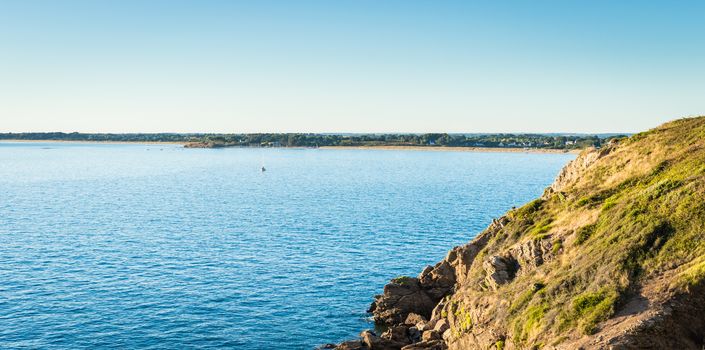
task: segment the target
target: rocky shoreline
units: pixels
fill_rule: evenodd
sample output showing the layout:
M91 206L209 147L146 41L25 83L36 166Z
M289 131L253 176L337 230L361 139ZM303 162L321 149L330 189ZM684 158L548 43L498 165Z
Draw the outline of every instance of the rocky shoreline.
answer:
M361 332L359 340L347 341L336 345L332 344L325 345L320 349L355 350L441 350L447 349L446 341L451 335L447 311L447 297L454 292L458 284L465 281L465 273L486 243L502 228L507 219L503 217L496 220L481 234L468 244L453 248L442 261L433 266L428 266L416 277L397 277L384 287L383 294L375 296L375 300L368 310L373 316L376 325L385 330L378 336L372 329ZM503 283L506 279L506 268L494 266L494 273L490 274L490 283Z
M562 169L556 179L539 198L498 218L469 243L453 248L441 262L425 268L417 277L397 277L385 286L382 294L376 296L369 310L379 331L363 330L358 339L325 345L320 349L353 350L577 349L702 349L705 345L705 243L702 237L705 217L705 116L678 120L623 140L616 140L602 148L586 150Z
M505 225L511 221L510 215L505 215L495 220L482 232L467 244L451 249L443 260L433 266L427 266L416 278L403 276L392 279L383 289L383 294L375 296L373 302L367 311L372 314L376 327L385 330L379 335L373 330L365 330L360 333L358 340L345 341L339 344L325 344L319 349L351 350L448 350L447 342L455 335L449 324L453 323L468 330L472 327L472 318L467 310L461 308L449 298L465 284L471 282L468 272L478 256L491 240L500 234ZM511 253L503 256L480 257L485 276L481 283L484 289L494 290L513 279L521 265L535 267L552 258L552 244L546 240L533 240L523 244L512 247ZM592 150L585 153L562 169L556 180L546 189L544 197L558 191L577 176L592 163L608 154L612 148L608 148L601 150ZM486 342L494 344L495 349L502 349L504 340L501 335L492 334Z

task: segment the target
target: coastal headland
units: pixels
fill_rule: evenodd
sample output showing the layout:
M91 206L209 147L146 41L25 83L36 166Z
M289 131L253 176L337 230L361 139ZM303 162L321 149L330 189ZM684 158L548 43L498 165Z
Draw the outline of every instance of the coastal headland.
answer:
M493 220L489 226L468 243L451 249L442 261L422 269L418 277L400 276L393 278L374 299L368 311L373 316L376 329L361 331L359 339L321 346L327 349L347 350L584 349L702 349L705 340L705 230L705 116L677 120L627 138L613 140L603 147L586 149L563 169L542 196Z

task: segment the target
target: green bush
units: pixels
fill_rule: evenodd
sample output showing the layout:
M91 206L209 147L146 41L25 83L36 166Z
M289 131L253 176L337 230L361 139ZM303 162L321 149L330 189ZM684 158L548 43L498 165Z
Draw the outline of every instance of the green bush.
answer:
M612 315L614 306L618 293L605 288L596 292L587 292L580 295L573 299L572 306L572 316L579 321L581 331L585 334L590 334L594 333L595 328L598 323L608 318Z
M576 233L576 244L580 245L584 243L586 241L592 236L596 229L596 224L590 224L580 228Z
M411 284L413 279L411 277L405 276L400 276L390 280L394 283L401 285L409 285Z

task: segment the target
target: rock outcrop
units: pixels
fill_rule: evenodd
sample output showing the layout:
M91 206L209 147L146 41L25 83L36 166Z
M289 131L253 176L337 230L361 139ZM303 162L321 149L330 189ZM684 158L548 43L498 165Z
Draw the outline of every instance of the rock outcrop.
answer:
M505 214L469 243L452 249L442 261L426 268L416 277L399 277L391 281L369 307L376 323L387 330L378 336L370 331L362 332L360 340L343 343L334 348L343 350L500 349L702 349L705 341L705 204L705 117L679 120L610 144L606 148L588 150L567 165L540 198Z
M426 318L430 317L431 312L438 301L430 297L417 278L405 277L401 277L395 279L384 287L384 291L382 295L376 296L374 301L368 311L373 314L375 322L388 326L392 326L403 323L411 313L418 314Z
M493 256L483 262L483 268L486 274L485 282L494 290L498 289L500 285L508 283L514 278L519 267L517 261L510 256L506 257L500 256Z
M551 194L559 192L564 188L573 183L593 164L598 160L610 154L616 147L617 143L610 143L605 148L601 149L590 148L586 150L578 157L569 163L561 170L556 179L544 192L543 198L548 198Z

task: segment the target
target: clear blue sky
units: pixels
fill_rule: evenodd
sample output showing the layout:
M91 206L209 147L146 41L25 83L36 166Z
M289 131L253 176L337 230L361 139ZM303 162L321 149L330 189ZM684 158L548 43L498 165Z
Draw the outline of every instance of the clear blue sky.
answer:
M430 1L340 0L315 1L97 0L73 1L0 0L0 131L177 132L615 132L639 131L678 117L705 114L705 1Z

